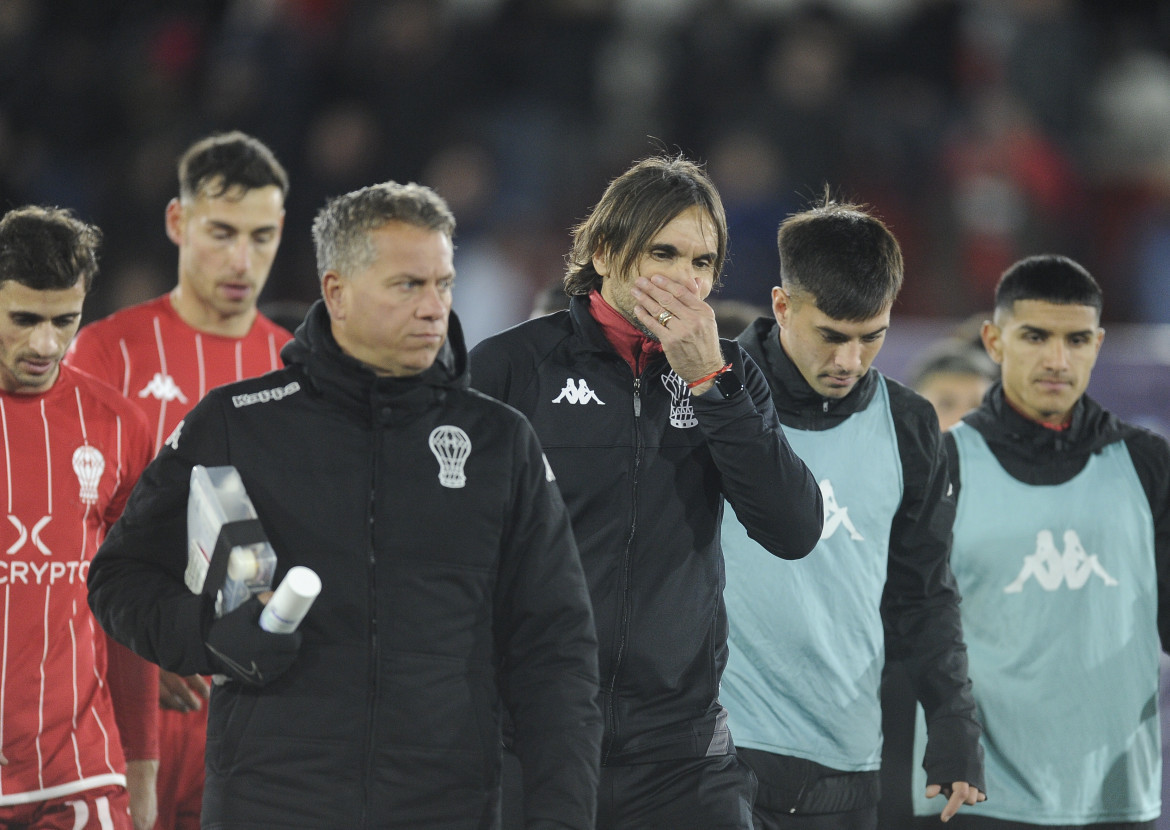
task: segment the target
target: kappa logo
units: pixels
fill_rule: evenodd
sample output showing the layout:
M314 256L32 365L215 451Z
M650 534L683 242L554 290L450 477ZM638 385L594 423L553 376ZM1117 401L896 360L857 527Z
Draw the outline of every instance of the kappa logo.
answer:
M1081 590L1092 575L1098 576L1107 587L1116 587L1119 583L1102 566L1096 554L1087 554L1075 530L1066 530L1063 535L1064 548L1063 553L1057 550L1053 533L1046 529L1037 534L1035 553L1025 556L1023 567L1015 580L1004 589L1004 593L1021 593L1025 583L1032 577L1045 591L1057 591L1063 583L1071 590Z
M239 408L255 404L281 400L286 397L300 391L301 387L297 381L292 381L284 386L267 389L252 393L248 393L232 396L233 407Z
M6 554L15 554L21 550L30 539L35 547L45 556L51 556L52 552L40 537L41 533L51 520L51 515L43 516L30 530L15 516L9 513L8 520L17 530L19 538L6 550Z
M571 404L586 404L594 402L600 405L605 405L603 401L597 396L596 392L589 388L587 381L583 378L576 381L575 387L573 378L567 378L565 385L558 396L551 403L559 403L566 401Z
M863 535L858 532L848 515L848 508L840 505L837 500L830 480L826 478L819 483L823 498L825 518L820 540L827 539L834 535L840 527L844 527L853 541L864 541Z
M144 398L149 395L160 401L173 401L177 399L182 403L186 404L188 400L169 373L165 375L160 372L154 375L144 388L137 393L138 397Z

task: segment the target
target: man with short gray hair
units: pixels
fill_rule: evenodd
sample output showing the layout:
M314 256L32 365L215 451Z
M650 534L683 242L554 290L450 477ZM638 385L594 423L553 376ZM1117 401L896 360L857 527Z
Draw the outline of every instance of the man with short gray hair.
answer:
M567 513L533 430L521 415L468 388L466 350L452 305L454 220L442 199L425 187L384 182L330 200L314 222L322 295L282 354L288 369L212 391L181 424L150 468L91 571L91 605L114 636L173 671L226 673L211 702L203 821L218 828L278 827L493 828L499 820L501 716L506 709L515 726L517 752L538 774L525 782L529 828L593 828L601 728L597 702L597 647L589 599ZM264 593L216 620L206 599L189 594L182 582L186 559L185 511L191 467L196 464L236 466L279 560L277 578L296 565L311 567L321 578L323 590L296 633L272 635L257 626Z

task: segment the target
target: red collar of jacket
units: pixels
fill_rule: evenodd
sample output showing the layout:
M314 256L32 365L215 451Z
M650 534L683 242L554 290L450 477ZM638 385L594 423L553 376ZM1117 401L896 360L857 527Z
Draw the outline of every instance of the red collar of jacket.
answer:
M589 313L598 324L608 340L620 356L627 361L636 377L640 376L644 361L663 354L661 343L646 336L615 309L603 298L598 290L594 289L589 295Z

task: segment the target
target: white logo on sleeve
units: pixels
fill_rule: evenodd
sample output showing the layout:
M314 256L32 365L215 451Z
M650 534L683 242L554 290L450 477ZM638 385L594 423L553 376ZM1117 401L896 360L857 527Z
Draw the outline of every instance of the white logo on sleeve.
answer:
M830 537L840 528L844 526L853 541L864 541L864 537L857 530L848 515L848 508L841 506L837 501L833 487L830 480L826 478L819 483L823 498L825 518L821 535L821 541Z
M105 467L105 460L100 451L90 445L82 445L77 448L72 457L72 465L80 485L80 500L86 504L95 504L98 498L98 486Z
M1004 593L1020 593L1029 578L1033 577L1045 591L1055 591L1064 583L1072 590L1082 589L1094 573L1110 588L1120 584L1102 566L1096 554L1088 556L1075 530L1066 530L1063 535L1064 552L1057 551L1053 533L1048 529L1039 531L1037 535L1035 552L1025 557L1023 567L1015 580L1004 589Z
M435 428L430 434L428 443L440 466L438 478L441 485L450 488L463 488L467 482L463 468L471 450L471 442L467 433L457 426L444 425Z
M686 383L683 379L672 370L661 377L664 386L671 396L670 422L671 426L682 429L691 428L698 425L691 402L691 395Z
M158 400L170 402L176 399L185 404L189 401L169 374L155 373L146 386L137 393L138 397L143 398L151 396Z
M551 403L559 403L566 401L571 404L586 404L592 402L602 405L606 405L589 386L584 378L578 380L575 387L573 378L567 378L565 385L558 396Z
M178 423L172 433L166 440L164 444L171 447L173 451L178 451L179 447L179 441L181 433L185 420Z
M551 482L555 482L555 475L551 466L546 456L542 452L542 457L544 464L546 481Z

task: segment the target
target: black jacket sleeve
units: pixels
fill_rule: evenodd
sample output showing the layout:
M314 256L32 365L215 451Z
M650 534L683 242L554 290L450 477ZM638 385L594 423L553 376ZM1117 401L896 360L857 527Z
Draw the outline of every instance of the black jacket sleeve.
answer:
M594 825L599 771L602 722L598 703L597 641L587 587L565 507L532 428L523 422L517 436L521 448L513 456L523 459L516 471L511 513L501 549L501 567L495 608L497 649L501 657L501 693L513 720L515 749L524 770L526 827L591 829Z
M212 602L191 592L184 582L187 559L186 513L191 469L195 462L209 466L227 463L222 418L217 404L209 397L194 408L147 468L132 493L124 513L108 534L92 563L88 576L89 604L100 624L113 638L150 661L182 675L214 673L205 648L206 633L214 617Z
M892 525L887 580L882 606L889 659L903 662L925 712L928 735L923 765L929 784L947 785L964 780L985 792L979 722L976 718L959 611L959 594L949 563L956 503L949 479L947 458L935 415L929 403L906 388L891 382L889 388L903 470L904 494Z
M692 396L692 405L722 479L722 491L750 536L773 555L790 560L802 558L810 552L819 541L824 519L822 495L813 474L792 449L784 435L773 405L771 393L763 373L737 342L724 340L722 346L744 384L744 390L725 400L715 388L702 395Z
M1126 445L1140 481L1149 501L1154 527L1155 560L1158 585L1158 606L1157 621L1163 651L1170 653L1170 444L1160 436L1143 429L1129 428L1126 440Z

